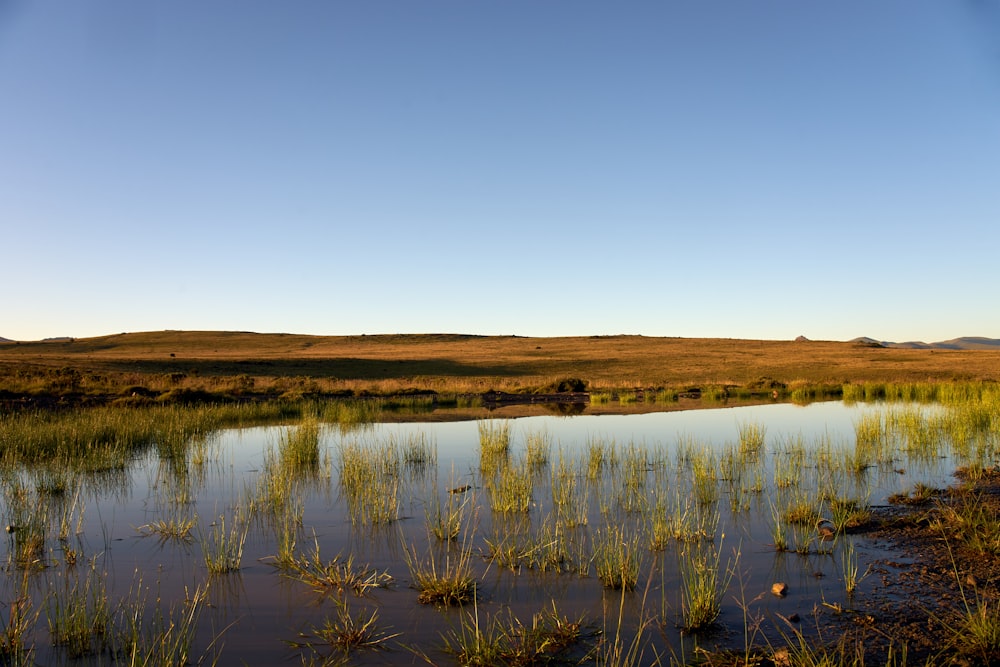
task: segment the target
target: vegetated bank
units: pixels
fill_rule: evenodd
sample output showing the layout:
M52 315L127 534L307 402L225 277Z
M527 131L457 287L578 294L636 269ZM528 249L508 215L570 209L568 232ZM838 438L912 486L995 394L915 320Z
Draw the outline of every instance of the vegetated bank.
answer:
M316 336L235 332L164 331L42 342L0 343L0 401L36 405L161 401L179 403L313 398L425 396L448 402L479 398L488 404L538 401L664 403L690 396L715 400L777 397L798 400L840 396L845 385L863 385L867 393L878 393L880 384L924 385L956 381L996 381L1000 376L1000 350L899 349L845 342L667 338L616 336L543 338L446 334L353 336Z

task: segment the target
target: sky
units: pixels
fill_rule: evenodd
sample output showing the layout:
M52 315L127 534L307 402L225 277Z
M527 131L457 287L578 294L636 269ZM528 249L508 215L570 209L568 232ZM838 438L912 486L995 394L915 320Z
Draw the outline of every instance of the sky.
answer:
M963 336L1000 336L1000 4L985 0L926 1L664 0L615 3L584 0L297 0L285 2L250 0L0 0L0 337L21 340L171 329L282 332L320 335L441 332L535 336L625 334L714 338L937 341Z

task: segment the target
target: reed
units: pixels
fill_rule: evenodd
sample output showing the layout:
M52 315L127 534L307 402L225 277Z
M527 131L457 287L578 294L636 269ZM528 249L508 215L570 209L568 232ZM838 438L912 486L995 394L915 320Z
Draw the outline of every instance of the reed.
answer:
M466 516L477 503L476 494L469 490L459 493L449 493L444 504L436 493L429 507L425 505L425 519L429 532L440 541L450 541L455 540L459 537L463 525L467 524Z
M491 508L494 512L503 514L528 512L532 506L533 482L534 478L530 465L526 459L520 459L500 469L495 480L488 480L487 487L489 493Z
M135 581L127 597L120 602L113 615L115 627L114 648L115 654L128 665L148 667L169 667L193 663L202 664L214 664L217 660L206 654L200 658L193 653L194 639L202 610L206 603L208 590L206 585L185 591L185 599L165 610L156 604L150 618L147 614L147 602L148 590L140 579Z
M471 545L477 522L477 513L474 511L465 513L466 524L460 531L464 538L459 541L435 542L430 540L425 556L420 556L416 546L402 542L403 556L411 576L411 584L418 592L418 602L422 604L432 604L438 606L459 606L472 602L476 599L478 584L472 573L472 552Z
M559 613L553 601L551 610L545 609L532 615L531 625L524 625L509 610L506 617L496 614L481 621L478 605L462 616L458 629L453 629L444 634L444 649L458 660L460 664L484 667L498 667L510 665L525 667L532 665L563 664L567 659L567 654L582 638L582 619L573 620Z
M593 560L598 578L606 588L614 589L633 590L638 582L640 562L637 537L620 526L608 526L594 534Z
M305 634L305 639L294 644L298 648L308 647L320 657L319 664L341 664L354 652L358 650L376 651L388 649L387 643L400 636L400 632L390 634L379 626L379 615L377 609L352 613L345 601L336 599L334 613L325 617L322 626L313 627L311 632ZM334 655L324 654L321 649L333 650Z
M300 474L318 471L320 464L320 425L316 414L309 414L304 417L297 427L286 429L281 438L279 445L279 456L284 474Z
M339 554L330 560L325 560L321 557L318 539L314 537L314 545L311 552L293 560L282 568L282 575L303 582L316 591L324 594L334 592L341 595L347 591L351 591L357 596L362 596L377 588L388 588L394 580L386 571L380 571L367 565L359 567L355 562L353 553L343 557Z
M844 539L841 551L841 570L846 594L849 600L853 598L859 584L866 577L870 570L860 574L858 557L854 541L850 539Z
M750 422L738 424L739 444L739 452L743 457L752 459L757 457L764 451L766 432L766 426L758 423Z
M437 465L437 444L427 437L426 433L408 434L401 446L403 463L412 470L419 470Z
M510 422L502 420L482 420L478 422L478 428L480 449L483 454L493 456L506 454L510 449Z
M63 578L62 582L53 582L46 598L46 614L50 637L53 645L62 647L71 660L93 654L103 649L109 640L112 613L104 583L104 577L93 564L84 574L69 581L69 577Z
M197 515L186 515L177 511L174 515L154 520L137 528L140 535L147 536L155 535L161 543L174 542L188 544L193 541L192 531L197 524Z
M551 454L552 446L552 438L550 434L544 430L539 432L526 434L525 442L526 444L526 463L533 469L543 468L544 466L548 465Z
M2 623L2 615L0 615L0 661L12 667L35 666L35 650L33 645L29 643L31 633L41 613L41 609L35 608L29 587L30 578L27 573L23 573L21 584L16 596L9 601L9 608L6 621Z
M719 551L714 542L686 543L679 551L678 565L681 582L681 591L682 629L689 634L705 630L713 625L721 612L721 601L732 576L733 568L722 570ZM736 552L737 562L740 554Z
M237 571L241 568L245 542L250 526L250 517L244 516L239 507L233 511L230 521L230 526L227 531L225 514L221 514L215 522L210 526L211 530L201 538L202 551L206 566L210 574L223 574Z
M384 525L397 520L399 509L400 461L398 449L391 443L379 443L363 445L354 441L340 445L340 492L347 499L349 513L353 525Z

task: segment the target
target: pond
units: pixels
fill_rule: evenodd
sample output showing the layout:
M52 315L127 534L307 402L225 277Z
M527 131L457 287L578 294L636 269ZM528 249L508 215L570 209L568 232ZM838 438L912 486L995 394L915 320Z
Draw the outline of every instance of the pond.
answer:
M949 485L955 468L995 454L995 444L947 430L947 410L937 405L823 402L805 406L781 404L627 415L500 417L474 420L340 425L313 418L300 423L214 431L194 438L173 457L150 447L123 469L71 477L49 467L25 467L4 473L2 511L10 527L0 602L11 608L2 623L24 622L23 642L40 664L125 661L162 665L185 659L222 665L335 662L345 657L353 664L459 664L462 652L492 642L507 663L515 650L557 651L557 642L526 648L531 628L566 638L565 656L622 664L687 661L698 647L743 649L748 631L753 642L780 640L788 619L806 621L819 605L850 605L851 593L876 584L864 572L877 551L851 535L851 526L894 494ZM43 545L25 546L33 533Z

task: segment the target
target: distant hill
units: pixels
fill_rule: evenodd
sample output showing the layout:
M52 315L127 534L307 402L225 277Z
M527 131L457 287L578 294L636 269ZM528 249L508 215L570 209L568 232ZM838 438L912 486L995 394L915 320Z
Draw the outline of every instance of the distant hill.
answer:
M2 337L0 337L0 343L10 342L14 342L13 340Z
M848 342L861 345L905 349L931 349L954 350L1000 350L1000 339L996 339L981 337L961 337L945 341L927 343L920 341L893 342L887 341L878 341L869 337L858 337Z

